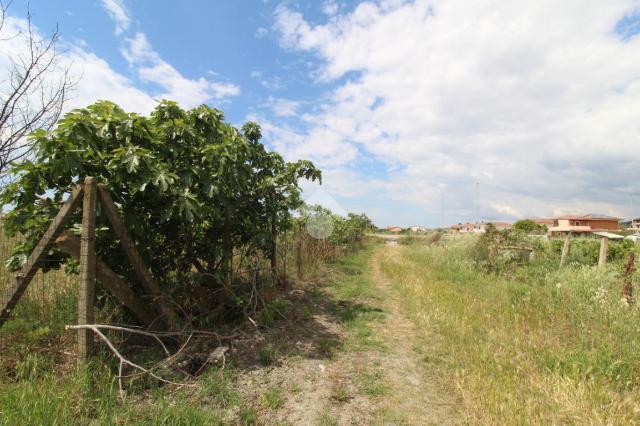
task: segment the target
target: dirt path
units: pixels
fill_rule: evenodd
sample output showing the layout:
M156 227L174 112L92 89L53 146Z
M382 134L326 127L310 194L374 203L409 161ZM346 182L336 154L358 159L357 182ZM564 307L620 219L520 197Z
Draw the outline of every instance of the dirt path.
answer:
M372 255L357 265L360 269L328 286L314 304L312 318L302 324L301 329L281 331L292 343L276 365L252 370L242 374L239 381L249 400L255 400L259 411L258 424L331 425L405 424L409 425L454 424L453 405L430 377L421 359L426 355L415 349L418 342L424 342L425 333L417 328L403 313L402 302L392 284L381 271L380 262L383 256L399 256L399 246L385 244L376 247ZM308 302L300 300L297 306Z
M425 355L421 355L414 349L417 341L425 338L424 331L418 330L414 323L403 313L402 300L394 289L392 283L382 272L380 264L382 255L398 256L400 247L386 244L383 249L377 251L371 259L370 264L373 285L383 294L383 305L388 314L383 324L376 325L376 330L388 345L389 353L381 361L392 390L387 405L388 412L392 413L406 424L431 424L435 425L454 424L454 405L451 399L446 397L425 368L421 358Z

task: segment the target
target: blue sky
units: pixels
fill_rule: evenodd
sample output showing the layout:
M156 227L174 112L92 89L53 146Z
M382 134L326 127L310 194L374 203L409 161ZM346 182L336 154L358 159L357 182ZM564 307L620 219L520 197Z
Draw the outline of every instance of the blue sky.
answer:
M81 79L71 106L82 106L101 98L110 98L130 110L146 114L160 97L172 97L188 108L203 102L222 109L232 124L254 119L263 125L266 143L290 159L310 158L325 171L324 188L306 187L306 195L349 211L367 212L378 225L441 225L476 219L476 181L480 186L480 211L483 219L511 221L521 217L594 212L625 217L640 214L640 196L636 186L640 127L640 36L640 3L632 0L552 2L498 1L391 0L370 2L342 1L188 1L76 0L30 1L34 24L45 35L58 23L65 46L64 59ZM27 1L17 0L10 7L12 23L4 31L18 28L27 8ZM0 53L11 54L18 46L4 47Z

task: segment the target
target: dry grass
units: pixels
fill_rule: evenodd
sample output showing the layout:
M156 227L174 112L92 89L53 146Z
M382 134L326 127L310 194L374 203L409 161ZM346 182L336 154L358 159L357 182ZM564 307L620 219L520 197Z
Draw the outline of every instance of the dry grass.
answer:
M602 271L589 267L558 269L542 265L527 266L510 278L487 274L477 269L467 255L467 240L441 247L410 246L388 251L382 259L383 270L403 296L408 311L419 327L435 333L422 345L427 365L440 374L461 399L460 413L465 423L479 424L640 424L640 317L637 309L621 305L618 288L621 282L614 266Z

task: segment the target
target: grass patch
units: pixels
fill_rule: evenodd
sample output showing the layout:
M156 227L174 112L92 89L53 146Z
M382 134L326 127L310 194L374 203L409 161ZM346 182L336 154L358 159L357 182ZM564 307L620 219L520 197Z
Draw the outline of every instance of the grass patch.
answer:
M384 376L382 371L378 369L374 369L373 371L368 371L363 373L358 376L358 381L361 386L361 392L366 395L373 397L379 397L383 396L388 393L388 386L384 382Z
M540 261L510 270L508 274L487 273L472 260L469 249L474 240L462 238L454 240L445 247L408 246L386 253L382 261L382 268L403 296L407 310L421 328L435 332L429 350L424 351L424 361L442 376L453 378L452 390L459 394L464 422L476 424L632 424L638 420L640 407L640 311L620 304L620 265L612 264L604 269L579 265L558 269L556 262Z
M271 388L266 391L262 396L262 400L264 405L268 408L274 410L278 410L284 406L284 398L281 389L277 388Z
M319 418L318 422L319 426L336 426L339 424L337 419L334 416L327 412L323 412Z
M345 342L344 349L354 351L373 350L385 350L382 338L375 333L371 326L371 322L383 320L385 315L382 310L374 306L379 297L375 291L368 271L370 258L375 248L375 244L371 243L361 251L345 257L336 262L336 270L332 280L331 291L336 300L333 304L332 310L349 332L349 339Z
M141 401L131 397L122 402L118 399L118 388L114 373L109 366L98 360L84 367L80 366L62 374L51 366L31 357L19 369L19 374L14 379L0 378L0 425L27 424L66 424L75 425L100 424L225 424L224 420L235 401L228 399L223 403L217 396L215 405L206 398L194 399L192 393L185 390L166 392L159 388L150 389L151 397Z
M269 366L275 364L278 359L280 353L278 349L273 343L268 343L263 346L259 348L257 354L259 362L264 366Z
M342 385L337 384L332 387L331 392L331 398L335 401L341 402L345 402L352 398L351 394L347 388L343 385Z

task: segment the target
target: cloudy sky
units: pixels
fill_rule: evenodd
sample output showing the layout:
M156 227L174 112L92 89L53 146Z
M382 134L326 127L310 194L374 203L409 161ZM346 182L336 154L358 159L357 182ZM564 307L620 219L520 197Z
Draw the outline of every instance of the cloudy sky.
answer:
M64 58L80 81L69 107L84 106L98 99L111 99L128 110L147 114L161 98L171 98L188 108L203 103L223 109L230 123L257 120L263 127L266 143L290 159L313 159L324 171L323 191L314 195L317 187L307 187L306 195L347 211L366 211L378 225L441 225L476 219L476 192L479 188L480 216L488 220L514 220L521 217L540 217L563 213L599 213L623 217L640 216L640 0L484 0L381 1L377 2L240 0L231 1L30 0L30 9L39 32L47 34L58 24L63 36ZM13 2L3 36L22 27L28 2L21 0ZM4 36L0 42L1 65L22 47Z

